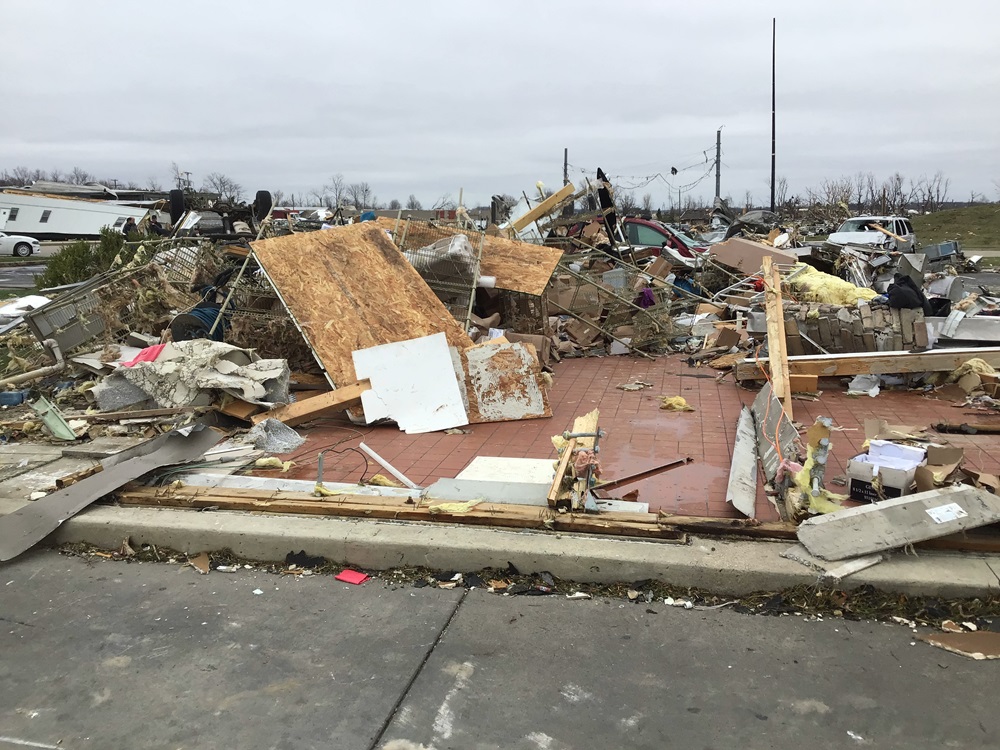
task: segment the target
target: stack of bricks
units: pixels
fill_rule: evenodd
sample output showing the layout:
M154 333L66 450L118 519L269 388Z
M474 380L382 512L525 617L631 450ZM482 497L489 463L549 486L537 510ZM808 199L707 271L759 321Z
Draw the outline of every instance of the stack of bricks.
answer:
M899 310L890 309L886 304L861 302L855 307L816 303L785 303L784 310L787 352L790 356L820 354L824 353L811 342L819 345L829 353L848 353L904 350L904 344L910 345L909 336L904 336L904 323L901 319ZM924 328L910 324L914 330Z

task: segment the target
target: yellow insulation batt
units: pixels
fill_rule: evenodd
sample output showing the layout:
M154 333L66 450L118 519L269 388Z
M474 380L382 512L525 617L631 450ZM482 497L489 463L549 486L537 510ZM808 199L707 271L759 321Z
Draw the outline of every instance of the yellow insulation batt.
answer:
M855 306L859 299L869 301L879 295L874 290L855 286L849 282L806 265L797 263L796 269L802 268L794 278L787 282L787 286L791 289L799 300L847 306Z

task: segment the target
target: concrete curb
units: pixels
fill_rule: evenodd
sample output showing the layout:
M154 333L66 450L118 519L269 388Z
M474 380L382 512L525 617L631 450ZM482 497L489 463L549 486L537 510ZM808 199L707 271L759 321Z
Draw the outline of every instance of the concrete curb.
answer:
M408 564L442 570L474 571L487 567L506 567L509 561L524 573L547 571L564 580L609 583L653 578L675 585L734 595L815 583L817 575L803 565L778 556L791 545L787 542L733 541L692 537L690 544L452 525L355 520L310 516L268 515L147 508L95 506L66 522L48 539L54 543L83 542L116 549L125 538L191 553L229 548L248 559L283 560L288 551L301 550L374 571ZM865 584L904 594L964 598L1000 593L1000 557L962 553L927 552L917 557L896 554L888 561L849 577L842 585L850 589Z

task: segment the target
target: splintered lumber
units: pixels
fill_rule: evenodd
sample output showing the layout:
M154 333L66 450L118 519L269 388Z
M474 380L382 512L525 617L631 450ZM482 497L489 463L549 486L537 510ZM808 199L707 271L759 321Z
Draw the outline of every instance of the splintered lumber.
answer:
M461 350L473 345L471 339L384 231L372 221L359 224L251 242L254 255L334 386L357 381L352 358L353 351L444 332L449 344Z
M560 457L551 486L547 495L547 502L550 507L556 507L558 500L563 493L562 486L563 480L565 476L571 459L577 445L577 439L573 438L568 441Z
M286 425L292 427L322 416L326 416L361 404L361 395L372 387L367 379L349 384L321 394L307 398L251 416L251 422L256 425L269 418L277 419Z
M479 275L496 278L495 288L537 296L542 296L563 254L561 250L548 246L532 244L497 236L484 235ZM420 221L400 222L398 226L395 219L381 217L374 222L387 231L402 234L406 226L406 244L408 248L428 245L437 240L458 234L466 234L475 247L479 244L479 235L453 226L435 225Z
M900 497L871 505L841 510L808 519L800 524L797 534L799 539L811 554L826 560L839 560L903 547L907 545L994 523L1000 521L1000 498L987 491L964 485L960 485Z
M782 402L784 410L789 419L793 419L791 392L789 381L789 367L787 357L780 275L777 268L773 266L771 256L765 256L763 260L763 275L767 291L765 295L765 302L768 352L771 360L779 363L771 372L773 393Z
M949 372L973 358L979 358L996 368L1000 368L1000 348L965 348L961 349L945 349L916 353L902 351L843 354L795 356L788 358L789 374L794 375L811 375L821 377L832 377L862 374L901 374L927 372ZM745 359L737 364L735 377L739 380L765 379L756 359ZM769 358L759 358L760 366L769 368L770 362Z
M521 232L523 229L539 219L548 215L563 201L575 193L575 186L571 183L567 183L561 189L539 203L524 214L510 222L510 226L517 232Z
M685 541L685 533L660 524L655 514L618 513L608 512L595 515L556 513L549 509L532 506L494 503L481 503L464 512L448 512L436 509L434 500L423 500L418 503L405 497L369 496L344 494L320 499L308 493L250 489L187 486L177 487L128 487L117 495L123 505L188 508L193 509L215 508L222 510L297 514L429 522L446 522L463 524L645 537L669 541Z

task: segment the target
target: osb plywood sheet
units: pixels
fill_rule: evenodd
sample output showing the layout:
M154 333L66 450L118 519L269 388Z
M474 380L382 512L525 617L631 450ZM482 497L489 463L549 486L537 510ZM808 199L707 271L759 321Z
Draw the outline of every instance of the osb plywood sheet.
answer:
M542 295L562 255L562 251L554 248L516 241L500 237L485 236L480 271L480 276L492 276L496 278L496 288L538 296ZM423 244L429 244L439 239L462 232L454 227L432 225L426 222L411 221L407 236L407 246L418 237ZM391 232L397 227L396 219L381 217L376 222L382 227ZM398 231L403 233L406 222L400 220Z
M534 347L528 343L520 342L473 347L460 352L466 376L469 424L518 420L552 416L548 396Z
M462 349L472 345L471 340L382 229L371 222L257 241L252 243L255 254L335 385L356 381L352 356L354 351L443 332L449 344Z

